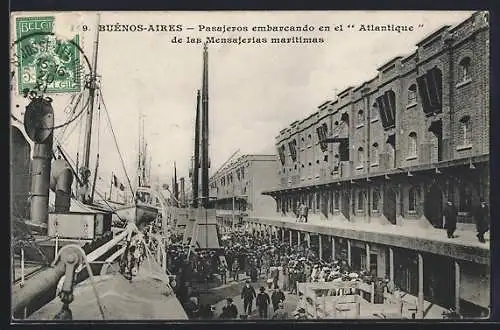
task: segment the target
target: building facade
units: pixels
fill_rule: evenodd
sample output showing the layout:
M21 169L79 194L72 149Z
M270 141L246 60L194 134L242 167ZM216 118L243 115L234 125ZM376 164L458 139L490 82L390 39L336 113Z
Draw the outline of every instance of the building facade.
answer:
M254 216L264 216L274 214L275 204L274 199L261 193L264 191L276 187L278 183L278 179L275 174L277 166L276 159L276 155L243 155L223 167L212 176L209 181L209 191L212 204L219 214L224 214L232 215L233 208L238 215L243 214Z
M396 57L379 67L377 76L359 86L346 88L335 99L321 104L317 112L302 120L294 122L276 137L278 186L263 193L274 197L276 215L294 217L299 202L308 205L311 222L330 224L328 229L310 225L265 223L290 233L306 234L319 242L321 251L327 240L338 247L332 252L330 243L324 252L331 254L349 250L349 260L380 275L390 276L401 289L446 307L456 307L475 315L489 307L489 273L490 265L488 244L469 247L453 241L441 243L398 236L398 232L415 230L433 233L443 228L443 210L447 201L453 201L459 212L457 227L475 238L474 209L482 199L489 202L489 110L489 25L487 13L479 12L453 27L445 26L420 41L415 52L405 57ZM366 231L354 230L334 230L335 224L354 224ZM371 235L368 228L384 228L378 235ZM254 224L263 224L256 218Z

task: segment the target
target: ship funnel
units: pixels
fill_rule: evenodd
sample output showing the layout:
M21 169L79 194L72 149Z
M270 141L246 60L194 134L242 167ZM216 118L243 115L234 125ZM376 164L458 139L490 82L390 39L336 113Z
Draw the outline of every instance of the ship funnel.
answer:
M50 179L50 189L56 193L55 202L55 212L68 212L70 208L71 198L71 187L73 183L73 174L71 169L65 160L61 159L56 159L52 164L52 169Z
M31 221L36 224L46 226L48 221L49 190L51 166L53 137L54 117L53 109L50 101L40 98L36 98L28 104L24 117L24 124L26 132L30 139L35 142L33 151L32 170L31 209Z

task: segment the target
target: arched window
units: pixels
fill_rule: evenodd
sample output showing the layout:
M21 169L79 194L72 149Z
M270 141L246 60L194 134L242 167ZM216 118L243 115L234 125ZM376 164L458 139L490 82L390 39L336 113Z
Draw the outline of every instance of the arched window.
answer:
M334 171L338 171L339 170L340 160L339 155L337 154L335 154L334 159L334 163L333 165Z
M408 105L416 103L417 99L417 88L416 84L413 84L409 86L408 91L408 102L406 103L410 104Z
M471 79L470 72L471 59L468 57L464 57L459 63L459 77L458 77L462 83Z
M470 116L465 116L460 119L461 128L460 132L461 136L461 144L465 146L470 144L471 142L471 138L470 140L471 134Z
M370 115L372 120L375 119L377 119L379 115L379 109L377 103L374 103L371 108L371 113Z
M380 194L378 190L376 188L372 193L372 211L379 211L379 206Z
M417 135L415 132L411 132L409 135L408 142L408 156L411 157L416 157L417 155Z
M364 210L364 193L363 191L359 191L358 193L357 204L357 210L361 211Z
M414 212L416 212L417 208L417 204L419 195L419 191L418 187L411 187L409 191L409 197L408 195L409 201L409 205L408 210Z
M364 160L364 151L362 147L359 147L358 149L357 158L358 164L359 166L363 166Z
M363 110L359 110L357 116L357 121L358 125L360 125L364 123L364 114Z
M357 159L359 164L362 165L364 161L364 149L361 147L359 147L358 150Z
M378 164L379 162L379 149L378 143L375 142L372 146L372 152L371 157L372 155L371 163L374 164Z

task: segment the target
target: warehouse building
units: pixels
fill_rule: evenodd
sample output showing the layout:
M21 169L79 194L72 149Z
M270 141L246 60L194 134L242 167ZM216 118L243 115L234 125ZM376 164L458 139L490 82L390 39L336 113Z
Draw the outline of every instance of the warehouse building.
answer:
M211 202L217 213L218 219L228 225L234 222L240 222L242 217L249 216L266 216L274 214L275 204L274 199L261 193L278 185L278 179L276 175L277 164L276 161L276 155L243 155L225 165L214 174L209 181L209 191Z
M475 231L474 210L482 199L489 201L490 182L489 165L489 88L489 26L487 13L479 12L453 27L445 26L420 41L415 52L405 57L396 57L379 67L377 76L359 86L346 88L334 99L321 104L316 112L308 117L292 123L276 137L278 151L276 175L279 183L263 193L275 199L275 215L271 217L252 217L249 222L253 229L278 231L282 238L297 244L304 241L316 248L323 258L345 257L354 268L370 270L380 277L389 277L399 288L416 297L418 314L422 318L429 303L459 310L464 315L476 316L488 314L490 303L490 244L478 242ZM443 211L447 201L453 201L458 210L457 237L448 239L443 226ZM309 208L309 223L295 222L298 203L305 203Z

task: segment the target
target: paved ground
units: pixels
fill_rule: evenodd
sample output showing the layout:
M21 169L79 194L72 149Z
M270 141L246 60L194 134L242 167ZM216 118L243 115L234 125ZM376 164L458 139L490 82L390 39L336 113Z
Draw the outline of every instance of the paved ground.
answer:
M361 306L361 319L376 319L391 318L392 311L394 306L385 304L372 304L363 299ZM237 308L239 314L238 319L243 312L243 301L240 295L241 289L245 280L246 276L242 273L239 285L235 286L236 282L231 282L218 288L219 290L234 294L232 297L233 301ZM424 319L442 319L442 314L446 309L425 300L424 305L425 310L424 315ZM403 309L403 317L407 319L411 319L417 302L417 297L405 293L402 297L404 302ZM293 318L292 314L295 310L299 300L297 295L285 292L285 308L291 320ZM219 295L217 301L214 305L216 309L215 315L218 317L222 312L222 308L226 303L225 296ZM264 286L268 294L271 295L272 291L267 288L265 276L261 276L257 282L252 284L258 294L259 287ZM252 313L248 319L259 319L258 312L256 308L254 299ZM272 306L269 306L268 315L269 320L273 314ZM230 290L223 290L226 288Z
M320 226L332 227L342 229L360 230L378 233L387 233L389 227L392 234L410 237L414 237L452 243L469 246L478 247L489 250L490 248L490 234L488 231L485 235L486 244L478 241L475 231L456 230L452 239L447 238L445 230L432 227L424 228L417 225L408 225L402 226L384 225L377 223L360 223L344 221L339 218L335 219L323 220L316 216L311 216L307 223L303 223L306 227L308 224ZM297 218L288 216L268 216L264 217L250 217L253 219L265 219L275 221L296 222Z
M292 318L292 312L296 309L298 299L297 295L287 294L289 293L285 292L285 301L284 305L285 309L288 313L290 318ZM260 286L266 287L266 292L271 296L272 290L267 289L266 281L263 277L256 283L252 283L252 285L258 294ZM233 297L233 302L236 306L238 310L239 315L243 314L243 301L239 294ZM226 304L226 300L222 300L215 304L216 311L215 313L218 317L222 312L222 307ZM255 301L254 299L252 309L253 307L252 315L250 315L248 319L259 319L258 312L255 305ZM268 319L271 319L273 312L272 305L270 305L268 311Z

